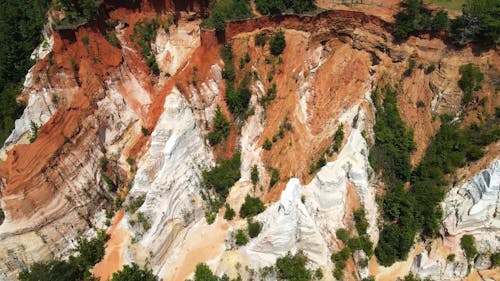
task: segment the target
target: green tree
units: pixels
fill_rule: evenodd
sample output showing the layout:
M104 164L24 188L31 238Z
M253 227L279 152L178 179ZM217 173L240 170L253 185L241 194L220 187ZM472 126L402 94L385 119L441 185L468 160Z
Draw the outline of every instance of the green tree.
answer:
M262 225L260 222L254 221L250 218L249 217L247 221L248 223L248 234L250 238L254 238L258 236L262 229Z
M467 258L470 260L474 259L474 258L478 253L478 252L475 245L475 240L474 236L465 234L467 235L463 235L460 241L460 244Z
M240 177L241 153L237 151L231 159L225 159L219 162L216 166L211 169L202 171L203 184L209 188L213 188L223 199L228 195L229 190Z
M311 280L312 276L311 271L306 268L306 257L300 252L293 256L289 253L285 256L277 259L276 264L277 271L278 275L278 280L299 281L307 281Z
M486 44L498 44L500 41L500 2L496 0L467 0L463 6L462 15L452 21L450 33L456 44L464 45L472 41L477 41Z
M226 117L222 112L220 106L217 106L215 113L213 129L213 131L209 132L207 136L208 139L210 144L213 145L219 144L222 140L227 138L230 132L230 128L231 124L230 123Z
M120 271L113 273L111 280L112 281L156 281L159 279L152 273L151 269L141 269L137 264L133 263L130 265L125 265Z
M218 278L215 276L207 265L203 263L201 263L197 265L195 270L194 281L218 281Z
M241 229L239 229L236 234L235 237L235 241L236 245L241 246L245 245L247 244L249 239L245 232Z
M257 165L253 165L251 169L251 180L254 186L255 185L258 183L259 179L259 172L258 167Z
M240 217L245 218L254 216L264 211L265 207L262 201L257 197L252 197L248 194L245 198L245 200L240 209Z
M481 83L484 79L484 75L481 71L479 67L473 65L473 64L469 63L461 66L459 72L462 75L458 83L460 87L464 92L463 103L466 104L470 103L473 99L473 92L479 90L481 86Z
M231 207L227 202L225 205L226 210L224 214L224 219L228 220L232 220L234 218L235 214L235 210L232 208Z
M285 34L284 33L282 30L280 30L271 38L270 43L270 51L272 55L276 56L281 55L286 46Z

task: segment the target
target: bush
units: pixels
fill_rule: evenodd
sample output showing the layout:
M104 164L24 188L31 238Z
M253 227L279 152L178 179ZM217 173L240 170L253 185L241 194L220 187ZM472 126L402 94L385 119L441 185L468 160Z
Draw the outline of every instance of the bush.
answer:
M236 234L235 237L235 241L236 245L241 246L246 245L248 243L249 239L245 232L241 229L239 229Z
M334 135L332 147L332 149L334 152L338 152L342 144L344 137L343 124L341 123L337 129Z
M202 171L203 184L209 188L213 188L217 194L223 198L227 196L229 190L240 177L241 154L238 152L234 154L233 158L229 159L222 160L221 162L211 169Z
M300 281L309 281L312 277L312 273L306 267L306 257L300 252L293 256L289 251L286 256L277 259L276 264L277 272L279 280Z
M218 281L218 278L215 276L207 265L203 263L200 263L199 265L198 263L195 270L194 281Z
M251 180L254 186L255 185L258 183L259 179L259 172L258 167L257 165L253 165L251 169Z
M271 14L272 15L280 14L284 12L289 8L295 13L302 13L313 10L315 6L314 5L312 0L267 0L269 1L263 0L256 0L255 2L257 10L262 14L267 15Z
M232 208L231 207L227 202L225 205L226 211L225 209L224 219L228 220L232 220L234 218L235 214L235 210Z
M470 235L463 235L460 241L460 244L467 258L467 259L472 260L478 253L475 244L475 240L474 236Z
M267 37L264 32L261 32L255 35L255 45L257 46L264 47L267 42Z
M275 169L276 168L271 168L270 170L271 172L270 187L273 187L280 179L280 175L279 170Z
M447 261L450 262L454 262L455 260L456 255L452 253L451 255L450 253L447 257Z
M347 243L350 237L349 232L344 228L339 228L336 232L336 237L342 241L345 245Z
M493 267L497 267L500 266L500 252L499 252L492 254L490 257L491 262Z
M121 44L119 40L114 32L113 32L110 31L106 33L106 40L113 46L117 48L121 49Z
M156 281L159 279L152 273L151 269L141 269L137 264L133 263L130 265L125 265L122 269L117 272L113 273L111 280L112 281Z
M271 150L273 144L271 140L268 138L267 137L263 145L263 149L268 150L268 151Z
M432 73L435 69L436 68L435 64L432 64L430 65L426 68L425 73L428 74Z
M130 38L131 40L136 42L141 49L141 52L144 58L146 63L153 73L153 74L158 75L160 72L155 56L151 48L151 44L156 38L156 32L160 25L159 24L156 18L151 19L144 19L140 20L135 23L133 33Z
M136 198L131 198L128 205L125 208L125 210L131 214L135 213L144 203L146 198L146 195L144 194L142 195L141 195Z
M255 221L255 222L251 219L249 218L247 222L248 222L248 234L250 238L254 238L258 236L262 229L262 224L259 222Z
M284 33L282 30L280 30L271 38L270 43L270 50L272 55L276 56L281 55L286 46L285 34Z
M248 194L245 198L245 201L241 207L239 213L241 218L251 217L256 215L264 211L265 207L262 201L257 197L252 197Z
M30 121L30 129L29 142L32 143L35 141L38 135L39 126L34 122L32 121Z
M365 212L364 208L361 208L354 211L353 214L355 222L355 226L358 233L358 235L363 235L367 233L367 230L369 226L369 224L365 217Z
M227 138L230 132L230 128L231 124L222 112L220 106L217 106L215 113L213 129L213 131L209 132L207 136L209 143L213 146L219 144L222 140Z
M484 74L481 72L480 68L473 65L470 63L461 66L459 71L461 75L461 77L458 83L461 89L464 91L463 104L469 104L473 99L473 92L479 90L481 86L480 85L484 78Z

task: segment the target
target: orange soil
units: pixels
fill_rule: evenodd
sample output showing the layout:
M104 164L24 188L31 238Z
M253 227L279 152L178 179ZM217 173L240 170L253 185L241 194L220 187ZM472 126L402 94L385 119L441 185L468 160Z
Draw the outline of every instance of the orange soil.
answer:
M120 209L115 215L113 219L113 224L107 232L110 236L110 238L106 244L105 256L103 258L98 264L96 264L93 270L93 274L101 280L107 280L111 277L113 273L121 269L125 262L125 248L127 245L129 239L129 235L128 231L120 226L120 224L124 216L124 210Z

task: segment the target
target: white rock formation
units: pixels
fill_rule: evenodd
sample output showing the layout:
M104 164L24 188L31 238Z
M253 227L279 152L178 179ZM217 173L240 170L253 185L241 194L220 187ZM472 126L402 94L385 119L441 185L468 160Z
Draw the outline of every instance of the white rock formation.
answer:
M471 231L486 230L500 232L500 218L499 214L500 198L500 160L495 160L489 168L482 171L460 187L456 187L449 191L443 203L444 214L444 219L443 223L445 228L450 235L456 235Z
M180 241L179 232L196 218L203 216L201 210L202 204L199 193L201 177L201 169L211 163L211 153L205 145L196 119L186 100L178 90L174 89L165 99L164 110L151 136L150 148L138 163L138 169L130 196L136 197L142 194L146 194L145 202L138 211L143 213L150 219L151 227L144 235L139 243L145 250L150 252L152 265L155 271L161 272L168 269L169 250L173 249Z

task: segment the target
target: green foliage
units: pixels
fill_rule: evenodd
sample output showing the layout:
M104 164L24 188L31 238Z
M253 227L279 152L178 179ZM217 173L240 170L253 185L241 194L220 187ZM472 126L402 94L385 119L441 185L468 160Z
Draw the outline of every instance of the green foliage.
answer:
M224 215L224 219L228 220L232 220L234 218L235 214L235 210L232 208L231 207L227 202L225 205L225 209L226 208Z
M344 228L339 228L336 232L336 237L341 240L344 244L346 244L350 238L349 232Z
M500 266L500 252L499 252L492 254L490 257L491 262L493 267L497 267Z
M271 150L273 144L271 140L268 138L266 138L264 143L263 145L263 149L267 150Z
M160 72L156 59L155 55L151 48L151 44L156 38L156 32L160 25L159 24L156 18L150 19L146 18L138 21L135 23L133 33L130 38L131 40L136 42L139 47L141 48L141 52L148 66L155 75L158 75Z
M365 234L358 237L354 237L348 240L347 244L352 251L359 250L363 250L368 257L372 256L373 254L373 244L370 240L368 235L366 234Z
M293 256L289 253L285 256L277 259L276 264L278 280L299 281L307 281L311 280L312 276L311 271L306 268L306 257L300 252Z
M0 225L2 224L5 219L5 214L2 208L0 208Z
M324 155L322 155L318 160L316 163L311 163L311 164L309 168L309 174L312 174L326 165L326 159Z
M230 128L231 124L230 123L226 117L222 112L220 106L217 106L215 113L213 131L209 132L207 136L209 143L213 146L220 143L222 140L227 138L230 132Z
M473 92L479 90L481 87L481 83L484 79L484 75L481 71L479 67L474 66L473 64L469 63L461 66L459 71L461 75L461 77L458 83L461 89L464 91L463 104L469 104L473 99Z
M150 230L151 224L150 220L144 213L140 212L137 215L137 219L138 223L142 226L143 230L147 231L149 228Z
M413 72L416 66L416 61L414 59L410 58L408 61L408 67L404 74L407 76L410 76Z
M194 281L218 281L218 278L215 276L207 265L203 263L201 263L197 265L195 271Z
M137 264L133 263L130 265L125 265L122 269L117 272L113 273L111 280L112 281L156 281L159 279L153 274L151 269L141 269Z
M401 118L397 104L397 91L388 85L380 89L376 89L373 98L376 109L376 122L374 126L375 136L375 143L370 152L370 162L372 167L377 171L382 171L385 182L390 184L391 188L401 185L409 179L411 173L410 154L415 148L415 144L413 140L413 132L407 129L406 125ZM385 98L380 106L379 96L381 91L385 96Z
M274 34L274 35L270 40L270 51L272 55L276 56L281 55L286 46L285 33L281 30Z
M367 277L362 279L362 281L375 281L375 277L370 275L370 276Z
M131 198L128 205L125 208L126 211L131 214L135 213L144 203L146 198L146 195L144 194L142 195L141 195L136 198Z
M361 208L354 211L353 214L355 222L355 226L359 235L363 235L367 233L367 231L369 224L365 217L365 212L364 208Z
M452 262L456 261L455 260L456 255L452 253L453 254L449 254L447 257L447 261Z
M267 15L269 14L274 15L283 13L289 10L293 11L295 13L302 13L310 11L315 8L314 4L312 0L256 0L255 2L257 10L262 14Z
M268 39L265 33L263 32L261 32L255 35L255 45L258 46L262 47L266 44Z
M32 143L35 141L38 135L39 126L34 122L32 120L30 123L30 129L29 142Z
M101 176L103 180L106 184L108 186L108 190L111 192L116 192L116 191L118 188L117 184L103 171L101 171Z
M467 258L470 260L474 259L474 258L478 253L478 252L475 245L475 240L474 236L465 234L467 235L463 235L460 241L460 244Z
M258 183L259 179L259 172L258 167L257 165L253 165L251 169L251 180L254 186L255 185Z
M343 272L346 266L346 261L350 258L352 253L350 248L346 245L342 250L336 253L333 253L331 257L332 262L335 264L334 277L338 280L342 280L343 278Z
M223 160L210 170L205 170L202 172L203 184L209 188L213 188L216 193L223 198L227 196L230 187L240 178L240 174L241 156L240 152L236 152L232 158Z
M430 65L426 68L425 73L428 74L432 73L435 69L436 68L435 64L432 64Z
M272 168L270 170L271 174L270 185L270 187L273 187L280 179L280 174L278 169Z
M253 15L249 0L215 0L211 10L210 16L203 22L203 26L210 28L214 28L218 31L224 31L225 29L226 21L237 20L253 17Z
M21 116L24 108L24 104L16 102L16 97L22 88L22 82L28 70L35 63L29 57L37 45L41 43L41 37L40 35L44 25L46 12L50 1L46 0L21 1L15 0L5 0L1 2L0 17L0 43L0 84L0 145L2 145L14 127L14 121Z
M241 207L239 213L242 218L255 216L256 215L264 211L265 207L262 201L257 197L252 197L248 194L245 198L245 201Z
M75 249L78 253L77 255L73 255L66 261L60 261L54 260L43 262L38 262L34 264L27 270L20 272L18 277L20 281L62 281L73 280L77 281L90 280L92 276L89 270L97 263L101 260L104 255L104 245L109 237L104 231L98 231L97 237L89 240L83 239L79 239L77 248Z
M79 26L84 24L93 19L98 15L100 5L102 1L92 0L59 0L58 8L64 11L65 16L62 20L55 23L56 29L73 29Z
M241 246L246 245L248 243L249 239L244 230L240 229L239 229L236 234L235 237L235 241L236 245Z
M497 0L467 0L463 6L462 15L452 21L450 29L450 34L456 44L465 45L470 42L475 41L485 44L490 44L494 45L500 43L500 2Z
M109 43L113 46L117 48L121 49L121 44L119 40L114 32L109 31L109 32L106 33L106 38Z
M393 35L397 41L406 40L411 35L421 31L440 30L447 30L449 23L447 12L443 11L437 12L435 16L433 16L431 10L426 8L422 0L405 0L399 3L401 10L395 15L396 23Z
M207 223L208 224L210 225L214 223L216 218L216 213L212 212L208 212L208 210L205 214L205 218Z
M262 229L262 225L260 222L254 221L250 218L247 220L248 224L248 234L250 238L254 238L258 236Z
M337 129L334 135L332 147L332 149L334 152L338 152L342 144L344 137L343 124L341 123Z

